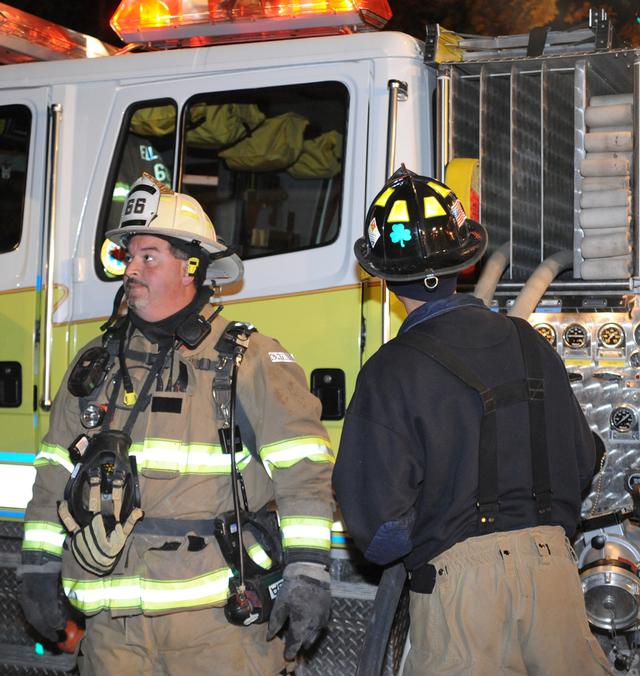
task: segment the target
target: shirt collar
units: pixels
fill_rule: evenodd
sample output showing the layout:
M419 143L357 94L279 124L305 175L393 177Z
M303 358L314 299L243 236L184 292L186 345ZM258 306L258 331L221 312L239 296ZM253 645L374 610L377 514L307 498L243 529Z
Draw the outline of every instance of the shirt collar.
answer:
M459 294L457 293L442 299L432 302L425 303L410 313L401 326L398 333L401 334L423 322L461 307L465 307L472 306L487 309L483 301L476 297L469 294Z

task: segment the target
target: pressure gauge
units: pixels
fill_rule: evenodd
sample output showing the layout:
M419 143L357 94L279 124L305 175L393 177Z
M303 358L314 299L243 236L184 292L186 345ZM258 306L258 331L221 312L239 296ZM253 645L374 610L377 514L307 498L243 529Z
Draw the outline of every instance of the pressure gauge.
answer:
M546 323L541 323L534 326L534 329L544 338L545 338L550 345L555 346L556 340L556 332L554 328L550 325Z
M586 347L588 343L588 334L586 329L582 324L573 323L566 327L563 334L563 342L566 347L573 349L582 349Z
M598 331L598 339L601 346L608 348L617 348L623 345L624 341L624 332L621 326L615 323L607 323L602 325Z
M634 328L634 339L636 343L636 344L640 345L640 323L638 323Z
M610 416L610 427L617 432L624 433L630 432L637 425L637 417L634 410L627 406L620 406L612 409Z
M629 362L632 367L636 369L640 369L640 352L638 351L634 351L629 357Z

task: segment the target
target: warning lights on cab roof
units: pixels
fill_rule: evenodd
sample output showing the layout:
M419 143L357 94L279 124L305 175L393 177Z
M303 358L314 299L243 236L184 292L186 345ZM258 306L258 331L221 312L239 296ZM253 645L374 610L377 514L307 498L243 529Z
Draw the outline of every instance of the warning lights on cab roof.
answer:
M226 0L122 0L110 22L112 28L124 41L138 43L151 42L160 43L183 42L197 44L254 40L265 40L283 37L352 32L383 27L392 15L387 0L236 0L230 3Z

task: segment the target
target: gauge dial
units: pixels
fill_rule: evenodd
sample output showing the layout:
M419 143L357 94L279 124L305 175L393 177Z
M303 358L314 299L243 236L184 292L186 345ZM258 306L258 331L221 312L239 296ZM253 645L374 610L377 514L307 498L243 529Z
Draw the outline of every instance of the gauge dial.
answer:
M634 328L634 339L636 343L636 344L640 345L640 323L638 323Z
M598 339L601 346L609 348L617 348L624 344L624 331L620 325L613 323L607 323L600 327L598 331Z
M637 420L636 414L630 407L624 406L620 406L612 409L610 416L610 422L611 428L618 432L625 433L631 431L636 426Z
M634 351L629 357L629 362L632 367L638 369L640 368L640 352L638 351Z
M563 342L568 348L575 349L581 349L587 346L588 340L588 336L586 328L580 324L575 323L569 325L565 330L563 334Z
M553 346L555 346L556 338L556 332L554 328L550 325L546 323L541 323L534 326L534 329Z

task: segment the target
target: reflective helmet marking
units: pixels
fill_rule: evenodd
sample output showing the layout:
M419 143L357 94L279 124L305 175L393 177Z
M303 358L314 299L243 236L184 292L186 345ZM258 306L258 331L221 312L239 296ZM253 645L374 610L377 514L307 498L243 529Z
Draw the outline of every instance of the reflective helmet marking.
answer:
M404 241L410 241L412 237L412 233L404 224L400 223L396 223L392 225L392 231L390 234L391 241L394 243L399 243L401 247L405 246Z
M371 246L374 247L376 243L381 236L381 234L378 228L377 223L375 217L374 217L369 224L368 229L368 235Z
M447 197L451 193L451 189L434 181L430 181L426 184L443 197Z
M394 192L394 188L389 187L379 197L375 202L375 206L379 206L384 207L386 204L389 198Z
M438 199L434 196L428 196L424 198L424 214L427 219L434 217L441 216L446 216L446 212L444 208Z
M408 211L407 202L404 200L398 200L393 203L387 219L391 222L409 222L410 219Z
M138 226L148 226L157 214L160 197L160 192L155 186L139 183L130 192L124 203L121 219L119 227L124 228Z

